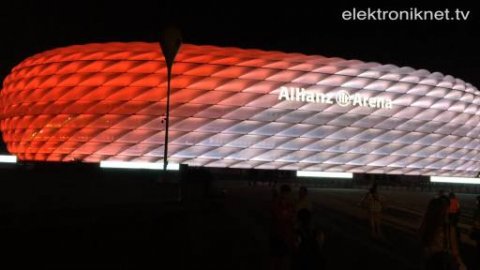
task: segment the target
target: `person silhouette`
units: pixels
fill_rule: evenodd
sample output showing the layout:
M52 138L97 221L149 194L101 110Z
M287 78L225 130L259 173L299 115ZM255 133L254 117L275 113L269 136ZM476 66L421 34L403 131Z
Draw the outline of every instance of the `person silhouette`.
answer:
M384 199L379 195L376 184L374 184L365 195L361 200L360 205L366 205L369 212L369 216L371 231L371 236L376 239L383 237L381 226L381 222Z

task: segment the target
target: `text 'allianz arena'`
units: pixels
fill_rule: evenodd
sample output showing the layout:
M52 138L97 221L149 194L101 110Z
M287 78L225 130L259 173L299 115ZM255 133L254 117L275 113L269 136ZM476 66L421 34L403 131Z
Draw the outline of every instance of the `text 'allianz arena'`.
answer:
M194 166L403 174L475 176L480 172L480 125L480 92L473 86L451 76L406 67L298 54L206 46L182 45L173 66L168 158L170 162L183 163ZM15 67L5 79L0 94L1 130L9 151L21 160L98 162L104 160L142 161L161 162L163 158L166 92L166 66L158 44L137 42L79 45L47 51L28 58Z

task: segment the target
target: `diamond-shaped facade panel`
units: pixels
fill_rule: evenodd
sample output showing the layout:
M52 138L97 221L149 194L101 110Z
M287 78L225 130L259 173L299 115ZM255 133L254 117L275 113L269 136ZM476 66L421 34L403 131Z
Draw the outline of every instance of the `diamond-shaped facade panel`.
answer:
M474 86L451 76L405 67L298 54L206 46L182 45L173 66L169 144L169 161L199 166L364 172L368 173L476 176L480 169L480 93ZM35 55L18 64L5 79L0 94L1 116L1 130L9 151L23 160L98 162L102 160L162 161L164 149L164 121L166 97L166 66L158 44L137 42L78 45L52 50Z

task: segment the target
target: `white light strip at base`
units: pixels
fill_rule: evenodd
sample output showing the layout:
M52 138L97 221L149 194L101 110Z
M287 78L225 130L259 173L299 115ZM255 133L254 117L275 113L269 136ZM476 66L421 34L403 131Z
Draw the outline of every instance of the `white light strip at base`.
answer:
M329 178L334 178L351 179L353 178L353 174L352 173L334 172L326 172L306 171L297 171L297 177L310 177Z
M103 168L114 168L135 169L144 169L159 170L163 170L163 162L161 163L143 162L136 162L114 161L101 161L100 163L100 167ZM168 163L167 168L167 170L174 171L178 171L180 165L175 163Z
M480 184L480 178L474 178L454 177L447 177L431 176L430 179L431 182L445 183L449 183L468 184Z
M16 163L17 161L17 157L12 155L0 155L0 163Z

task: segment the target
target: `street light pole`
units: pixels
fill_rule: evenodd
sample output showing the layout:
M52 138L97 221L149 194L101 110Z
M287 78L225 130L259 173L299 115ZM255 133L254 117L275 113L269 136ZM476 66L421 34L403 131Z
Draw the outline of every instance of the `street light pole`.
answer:
M169 120L170 100L170 92L171 70L171 66L167 66L167 97L166 108L165 131L164 148L164 152L163 163L164 171L166 171L168 163L167 154L168 156L168 140L169 124Z
M177 28L169 27L165 29L160 37L160 45L167 67L167 95L165 127L165 133L164 150L163 163L164 171L166 171L168 163L168 157L167 159L168 151L168 142L169 120L170 108L171 76L172 68L174 61L176 55L181 45L182 41L180 32Z

